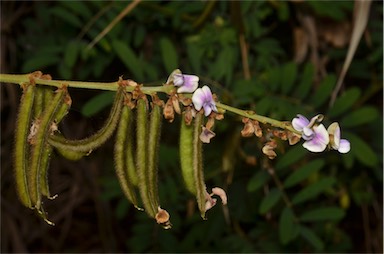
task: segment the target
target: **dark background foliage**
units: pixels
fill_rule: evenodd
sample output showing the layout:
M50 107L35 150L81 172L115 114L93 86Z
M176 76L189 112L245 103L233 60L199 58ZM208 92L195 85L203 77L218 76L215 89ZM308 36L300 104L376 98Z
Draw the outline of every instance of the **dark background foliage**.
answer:
M170 212L173 228L165 231L151 219L128 204L121 191L113 169L113 138L90 156L77 162L71 162L54 155L50 168L51 191L60 195L54 200L45 200L45 207L56 226L51 227L17 201L14 185L11 155L16 115L21 91L17 85L1 84L1 252L373 252L382 253L383 177L382 94L383 82L382 1L373 1L367 27L355 55L338 98L332 107L329 102L346 55L351 34L354 2L296 1L193 2L173 1L143 1L90 49L86 47L131 2L119 1L89 1L15 2L1 1L1 73L26 73L37 70L50 74L56 79L91 81L116 81L120 75L150 85L162 84L173 69L179 68L185 73L194 73L200 77L200 84L209 84L222 102L281 120L291 120L298 112L309 117L324 112L326 126L335 120L340 123L343 136L351 141L352 151L344 156L334 151L316 154L304 150L300 144L290 147L285 143L279 144L278 157L271 162L261 152L262 142L256 138L241 138L238 132L242 129L241 119L228 113L215 129L217 135L209 145L204 145L206 182L209 187L221 186L227 191L229 203L226 207L217 206L208 212L208 221L203 221L199 216L194 199L183 186L179 170L178 141L179 118L172 124L163 122L159 164L159 185L162 206ZM110 92L70 89L73 103L70 113L59 128L69 137L81 138L95 132L106 118L113 96Z

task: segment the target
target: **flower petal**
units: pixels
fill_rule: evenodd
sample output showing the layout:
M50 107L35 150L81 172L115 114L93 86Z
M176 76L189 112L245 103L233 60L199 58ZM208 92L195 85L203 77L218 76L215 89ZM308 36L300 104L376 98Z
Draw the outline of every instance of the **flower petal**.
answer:
M309 124L309 120L307 118L300 114L298 114L297 117L292 120L292 124L293 128L299 131L302 131L304 127L305 127Z
M304 127L303 130L302 138L305 140L309 140L313 138L314 134L314 131L311 129L307 127Z
M323 124L319 124L321 125L315 126L313 127L314 131L314 135L313 138L305 142L304 141L303 147L312 152L320 152L324 151L327 146L329 142L329 135Z
M205 116L211 115L210 114L212 111L211 105L206 103L203 105L204 111Z
M178 88L177 92L180 93L191 93L195 91L197 89L198 85L199 77L195 75L182 75L183 77L183 83L180 88ZM177 86L175 82L174 80L175 87L176 86Z
M199 111L203 106L205 100L205 96L203 90L200 88L199 88L195 90L192 97L192 101L196 110Z
M210 195L216 195L220 197L222 201L222 204L225 205L227 204L227 197L226 193L223 189L218 187L214 187L213 189L212 187L212 194Z
M333 149L338 150L340 145L340 136L341 136L340 132L340 128L338 123L336 121L329 126L327 130L329 134L330 138L330 144L332 148Z
M341 153L348 153L350 150L350 143L349 141L345 139L341 139L340 142L339 149L337 150Z

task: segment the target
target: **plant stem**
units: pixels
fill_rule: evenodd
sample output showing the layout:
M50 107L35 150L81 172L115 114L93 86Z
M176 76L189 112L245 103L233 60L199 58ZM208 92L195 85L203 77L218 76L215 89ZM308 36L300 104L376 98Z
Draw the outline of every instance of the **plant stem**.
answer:
M78 88L93 89L102 90L117 91L118 86L118 82L89 82L77 81L55 80L50 80L35 78L34 80L36 84L43 85L51 86L60 87L64 84L69 87ZM288 130L297 134L302 134L283 121L280 121L267 117L259 115L252 111L248 111L239 109L219 102L215 102L217 107L231 112L239 115L245 117L256 120L264 124L269 124L279 128ZM0 74L0 82L20 84L30 82L30 74ZM161 86L156 86L146 87L144 86L140 87L141 91L146 94L150 95L154 93L165 93L169 94L174 88L174 86L168 85ZM129 86L125 89L129 92L132 92L134 90L134 86ZM192 95L187 95L188 97Z
M256 120L264 124L269 124L273 126L288 130L295 133L300 134L302 134L301 133L285 123L286 122L276 120L271 118L260 115L257 114L252 111L248 111L239 109L234 107L223 104L219 102L216 102L216 106L223 109L234 113L248 118Z
M89 82L77 81L55 80L48 80L36 78L34 80L36 84L51 86L60 87L64 84L69 87L78 88L93 89L102 90L117 91L118 86L118 82ZM0 74L0 82L20 84L30 82L30 74ZM161 86L147 87L141 86L141 91L146 94L151 94L159 92L165 93L169 93L175 88L172 86ZM128 86L126 91L130 92L134 90L134 86Z

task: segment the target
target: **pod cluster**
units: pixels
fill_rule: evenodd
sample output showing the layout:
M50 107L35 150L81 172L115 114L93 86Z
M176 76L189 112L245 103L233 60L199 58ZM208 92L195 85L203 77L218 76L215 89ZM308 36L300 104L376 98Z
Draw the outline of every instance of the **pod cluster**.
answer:
M170 216L166 210L161 208L158 191L158 171L157 167L162 120L167 108L156 94L148 95L142 93L139 86L127 93L127 82L120 80L113 104L108 117L103 125L96 133L85 138L76 140L68 139L58 131L58 125L68 112L71 105L71 99L65 85L55 91L43 86L34 85L34 78L51 78L39 72L31 74L30 82L22 85L23 93L21 98L15 134L14 165L17 192L20 200L24 206L35 209L47 223L52 224L47 218L42 205L42 197L56 198L50 194L48 182L48 170L52 152L55 148L57 153L70 160L78 160L96 150L116 132L114 150L115 171L122 190L127 199L139 210L143 210L159 224L166 228L171 228ZM181 171L187 190L196 197L201 216L205 219L205 212L214 205L215 200L207 193L204 178L202 159L202 145L201 136L204 116L202 112L192 112L195 116L191 117L192 107L184 105L186 110L181 113L180 144ZM176 98L174 104L180 105Z

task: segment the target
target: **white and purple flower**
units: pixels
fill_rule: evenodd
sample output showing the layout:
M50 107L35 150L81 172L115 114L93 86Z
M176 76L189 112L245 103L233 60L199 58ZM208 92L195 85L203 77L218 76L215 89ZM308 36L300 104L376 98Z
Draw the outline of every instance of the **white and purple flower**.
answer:
M179 87L177 90L177 93L190 93L194 92L197 88L198 87L199 77L195 75L192 75L182 74L180 70L176 68L171 74L168 79L166 83L168 84L172 82L173 82L173 85Z
M341 153L348 153L350 150L350 143L349 141L345 139L341 139L341 133L339 125L336 121L329 126L327 131L328 131L330 139L330 144L331 148L340 152Z
M326 130L323 124L320 124L323 118L322 114L314 117L310 121L305 117L299 114L292 121L292 125L294 129L302 133L302 138L307 141L303 142L303 147L310 151L315 152L321 152L325 150L328 146L332 149L337 150L341 153L346 153L350 151L350 142L345 139L340 139L340 128L338 123L332 123Z
M217 112L217 110L214 99L213 98L212 93L209 87L208 86L204 86L204 87L196 89L197 90L193 93L192 100L193 104L196 110L198 111L204 108L204 112L205 116L206 116L210 115L212 111Z
M292 124L293 128L301 132L302 132L302 138L307 141L303 142L303 147L310 151L315 152L321 152L325 150L329 142L329 135L323 124L317 124L322 121L323 117L322 115L318 115L314 117L310 121L305 117L299 114L298 113L297 117L292 120Z

